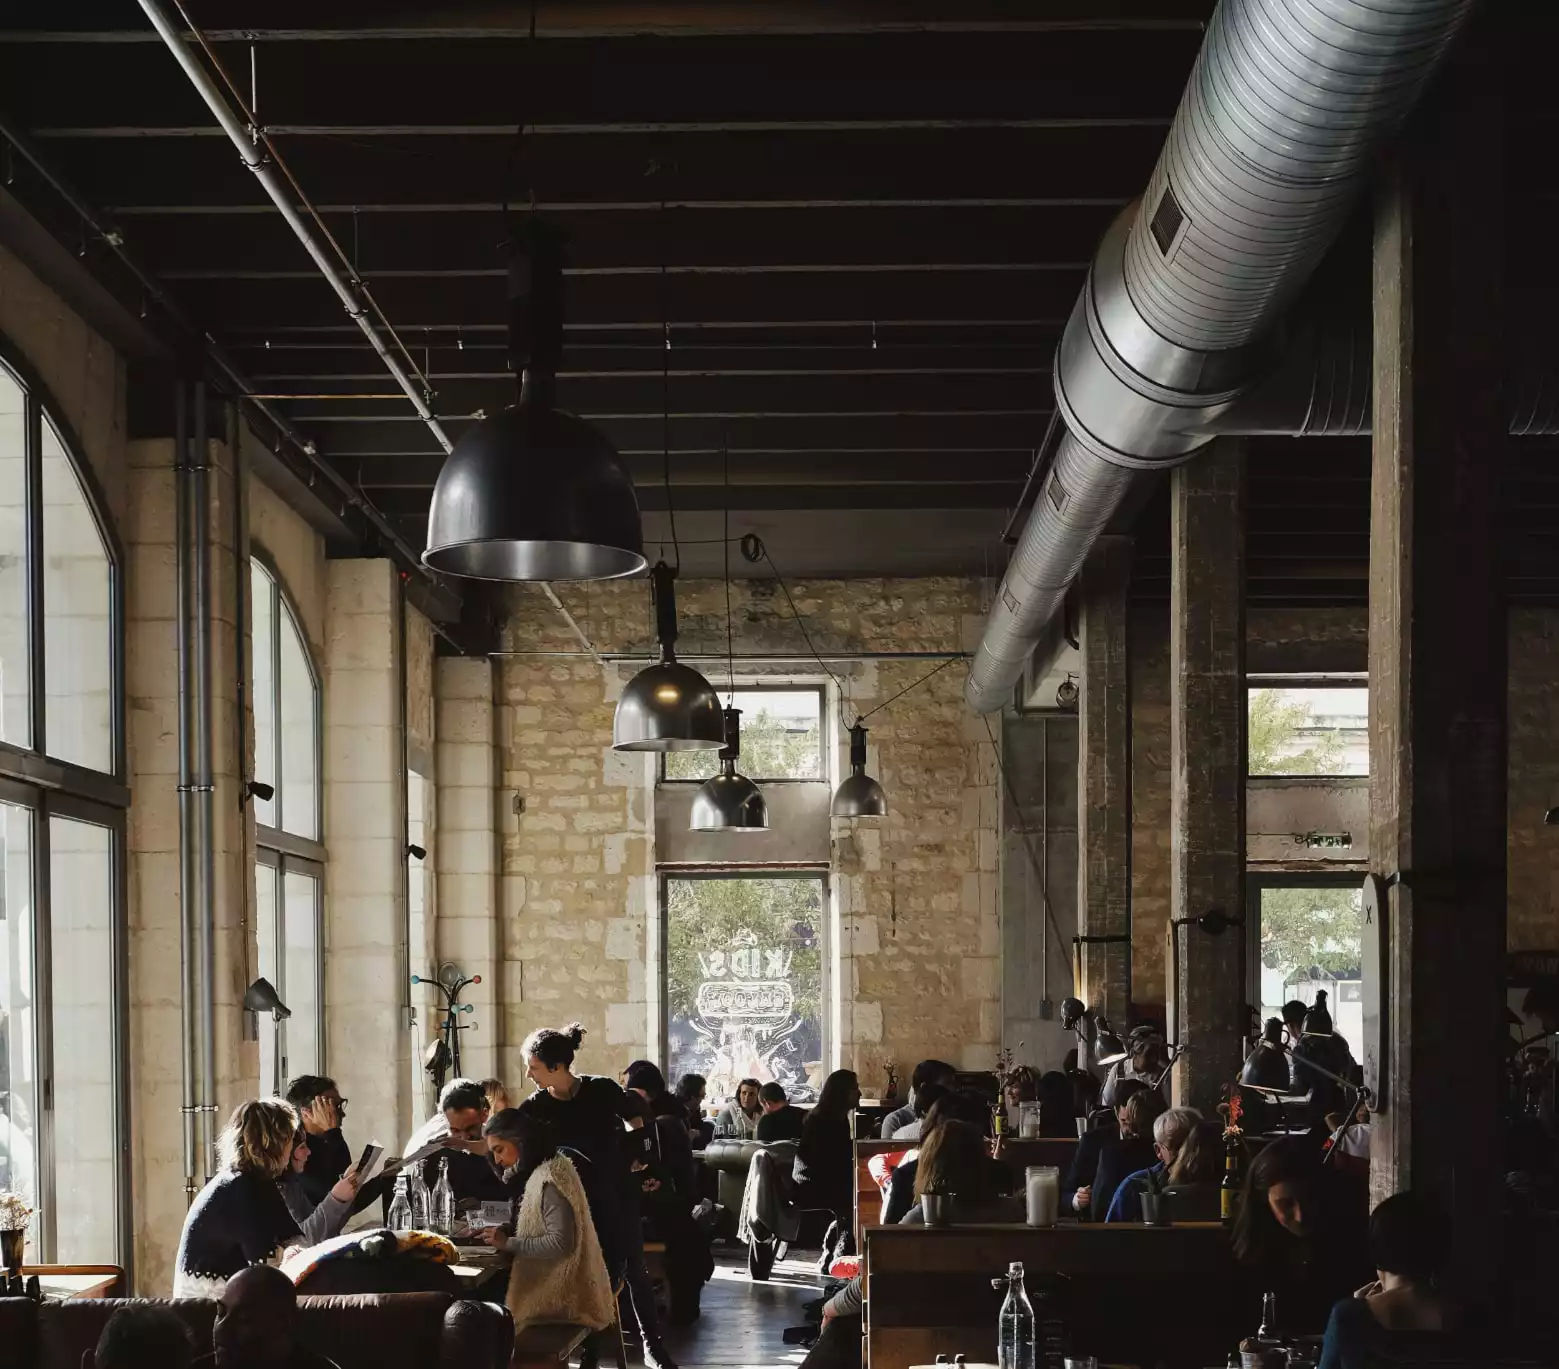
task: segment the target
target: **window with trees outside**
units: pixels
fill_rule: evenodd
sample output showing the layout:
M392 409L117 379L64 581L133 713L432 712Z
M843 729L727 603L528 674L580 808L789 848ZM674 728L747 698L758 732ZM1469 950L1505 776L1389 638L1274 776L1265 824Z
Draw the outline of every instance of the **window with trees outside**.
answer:
M817 687L795 689L751 687L734 689L732 706L740 710L740 772L755 780L823 780L827 774L824 752L822 689ZM663 779L670 781L702 781L717 773L720 767L717 750L705 749L665 753Z
M322 900L325 852L321 842L321 704L318 678L298 619L276 575L260 559L251 560L251 655L255 751L254 780L270 789L270 797L255 794L256 843L255 902L260 975L268 980L292 1015L278 1023L264 1016L260 1024L261 1089L280 1092L289 1078L323 1070L323 1021Z
M1261 685L1248 690L1248 774L1255 776L1278 775L1303 776L1360 776L1368 774L1368 691L1366 687Z
M122 781L122 589L118 554L92 476L43 392L19 365L0 358L0 1190L14 1190L33 1211L27 1234L26 1263L124 1263L128 1241L124 1032L124 836L129 794Z
M1335 1029L1357 1053L1362 1041L1363 1007L1360 993L1363 921L1361 879L1352 875L1341 878L1261 878L1252 891L1259 936L1257 975L1261 1018L1281 1017L1283 1004L1294 999L1312 1005L1318 990L1326 990Z
M725 872L694 876L666 876L663 885L667 1069L671 1079L696 1072L706 1077L711 1100L732 1097L741 1078L780 1082L794 1100L814 1099L825 1074L826 878L822 872L779 875Z

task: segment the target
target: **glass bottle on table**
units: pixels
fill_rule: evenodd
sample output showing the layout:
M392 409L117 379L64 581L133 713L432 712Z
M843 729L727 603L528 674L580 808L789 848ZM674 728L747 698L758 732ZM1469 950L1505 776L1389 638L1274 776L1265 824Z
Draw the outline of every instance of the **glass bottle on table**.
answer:
M439 1176L431 1196L429 1228L439 1234L447 1236L451 1235L454 1229L455 1202L448 1171L448 1157L441 1157Z
M413 1226L410 1201L407 1191L408 1185L408 1175L402 1174L397 1179L387 1221L388 1228L393 1231L409 1231Z
M1241 1182L1241 1146L1239 1133L1231 1128L1224 1133L1224 1172L1220 1187L1220 1213L1223 1224L1227 1226L1232 1224L1237 1213Z
M1026 1293L1024 1267L1020 1261L1010 1263L1006 1280L1007 1292L1000 1314L998 1363L999 1369L1036 1369L1036 1327L1034 1311Z
M409 1207L410 1229L429 1230L430 1218L430 1195L424 1180L422 1162L410 1166L407 1192Z

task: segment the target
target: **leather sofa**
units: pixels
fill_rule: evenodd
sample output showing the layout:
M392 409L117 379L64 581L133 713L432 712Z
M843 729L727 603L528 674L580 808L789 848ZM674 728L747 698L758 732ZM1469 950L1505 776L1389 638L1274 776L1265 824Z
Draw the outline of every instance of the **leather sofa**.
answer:
M719 1138L711 1140L701 1153L704 1165L716 1171L718 1188L717 1201L731 1213L740 1213L744 1189L753 1154L764 1148L763 1144L754 1140Z
M299 1337L309 1347L345 1369L506 1369L514 1349L513 1321L506 1308L496 1304L457 1299L445 1293L398 1293L299 1298ZM6 1346L5 1365L10 1369L82 1369L84 1353L93 1349L111 1313L131 1300L79 1300L39 1304L25 1298L0 1298L0 1346ZM187 1322L198 1350L210 1349L216 1302L208 1300L160 1300Z

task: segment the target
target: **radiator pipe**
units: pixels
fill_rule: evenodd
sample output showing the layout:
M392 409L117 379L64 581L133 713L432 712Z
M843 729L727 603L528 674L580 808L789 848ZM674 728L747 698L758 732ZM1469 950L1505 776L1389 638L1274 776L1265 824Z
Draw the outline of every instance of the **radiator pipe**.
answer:
M216 1168L215 970L214 961L215 884L213 744L212 713L211 519L212 515L210 442L206 382L200 379L194 386L194 447L192 467L193 574L192 579L195 693L193 712L194 736L194 804L197 861L195 900L200 986L201 1139L206 1179Z
M181 981L181 1116L186 1203L192 1203L204 1182L198 1172L199 1085L200 1081L197 1006L199 990L194 888L195 843L191 751L193 720L191 625L191 593L192 571L189 404L189 387L182 379L175 384L174 468L176 501L176 650L178 669L178 779L180 955Z

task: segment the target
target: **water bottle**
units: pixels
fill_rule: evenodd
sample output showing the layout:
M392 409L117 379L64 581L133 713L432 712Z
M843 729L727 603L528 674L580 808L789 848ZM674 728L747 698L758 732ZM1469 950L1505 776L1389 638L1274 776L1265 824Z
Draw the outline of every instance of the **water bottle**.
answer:
M1007 1280L1007 1294L1000 1313L998 1369L1036 1369L1035 1315L1024 1287L1024 1265L1015 1261L1009 1265Z
M399 1232L412 1229L413 1225L410 1202L407 1193L408 1182L407 1175L403 1174L397 1178L393 1197L388 1216L387 1224L390 1230Z
M430 1198L423 1176L421 1162L411 1168L408 1186L408 1194L410 1229L424 1230L429 1229L430 1216L429 1212Z
M429 1228L437 1233L447 1236L453 1233L455 1204L453 1192L448 1173L448 1161L446 1157L441 1160L439 1176L431 1197Z

